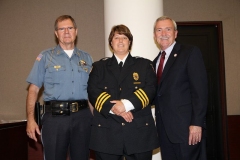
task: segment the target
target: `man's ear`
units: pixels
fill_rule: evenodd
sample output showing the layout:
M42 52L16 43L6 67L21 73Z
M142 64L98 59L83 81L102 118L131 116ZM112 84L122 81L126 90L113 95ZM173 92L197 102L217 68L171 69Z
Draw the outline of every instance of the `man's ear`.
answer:
M55 34L58 39L57 31L55 31Z
M177 38L178 30L176 30L175 33L175 40Z

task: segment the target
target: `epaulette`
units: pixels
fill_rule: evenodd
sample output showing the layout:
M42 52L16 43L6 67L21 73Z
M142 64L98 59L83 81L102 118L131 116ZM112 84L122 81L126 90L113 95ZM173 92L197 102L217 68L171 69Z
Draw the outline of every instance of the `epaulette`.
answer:
M136 60L138 58L142 58L144 57L136 56L135 55Z
M103 61L104 61L112 57L105 57L100 60Z

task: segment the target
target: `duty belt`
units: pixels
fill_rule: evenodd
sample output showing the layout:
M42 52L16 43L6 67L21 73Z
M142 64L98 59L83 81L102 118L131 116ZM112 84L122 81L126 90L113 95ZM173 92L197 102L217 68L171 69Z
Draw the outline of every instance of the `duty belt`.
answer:
M70 112L77 112L88 107L88 101L86 100L77 100L75 101L47 101L43 102L45 103L45 112L52 112L52 115L70 115Z

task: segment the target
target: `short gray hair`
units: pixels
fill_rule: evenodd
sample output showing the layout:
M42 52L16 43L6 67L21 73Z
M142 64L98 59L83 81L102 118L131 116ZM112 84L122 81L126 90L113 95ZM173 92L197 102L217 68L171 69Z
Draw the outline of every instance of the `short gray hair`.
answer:
M153 32L155 32L155 28L158 21L167 20L171 20L174 26L174 30L177 30L177 25L175 21L176 20L174 20L171 18L167 16L162 16L157 19L156 20L154 24L154 28Z

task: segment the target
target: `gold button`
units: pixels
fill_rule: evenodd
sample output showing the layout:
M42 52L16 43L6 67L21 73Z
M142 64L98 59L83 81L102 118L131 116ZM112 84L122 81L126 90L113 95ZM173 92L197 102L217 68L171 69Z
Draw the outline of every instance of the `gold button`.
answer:
M121 87L120 90L121 92Z
M138 89L137 85L135 88L136 89Z
M122 123L122 126L126 125L124 124L126 123Z
M145 124L148 126L148 123Z
M98 124L98 127L101 127L101 124Z
M64 111L60 111L61 115L63 112Z
M107 89L106 85L104 88L105 89Z

